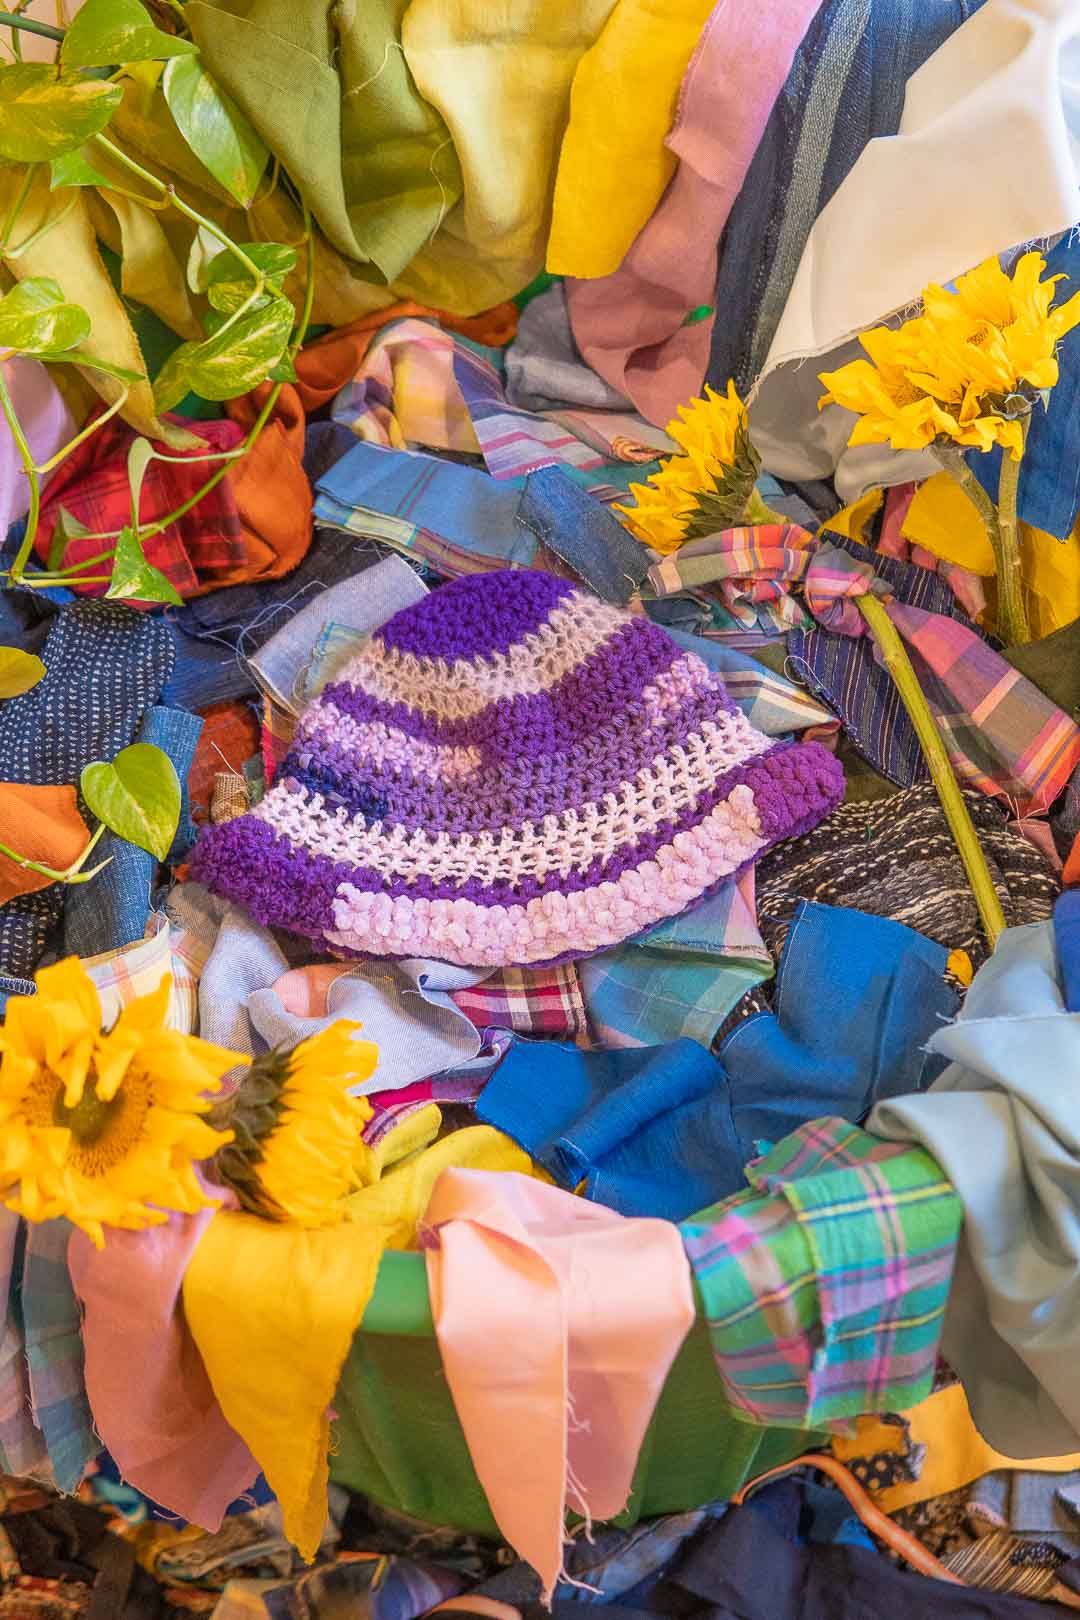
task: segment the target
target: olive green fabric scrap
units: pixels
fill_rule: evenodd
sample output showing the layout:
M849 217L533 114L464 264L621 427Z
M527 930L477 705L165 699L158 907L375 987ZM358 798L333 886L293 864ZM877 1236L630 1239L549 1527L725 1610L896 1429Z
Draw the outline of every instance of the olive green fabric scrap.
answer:
M400 45L401 22L408 0L192 0L184 10L208 70L244 111L295 183L332 246L361 265L360 275L389 284L395 280L430 239L462 192L461 168L442 117L418 93Z

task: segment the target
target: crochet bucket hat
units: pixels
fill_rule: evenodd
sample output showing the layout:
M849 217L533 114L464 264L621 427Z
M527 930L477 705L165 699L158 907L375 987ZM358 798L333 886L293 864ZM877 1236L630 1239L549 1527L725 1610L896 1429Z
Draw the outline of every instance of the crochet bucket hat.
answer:
M843 797L843 769L820 744L776 744L753 727L702 660L685 652L652 621L606 604L570 582L536 570L510 570L459 579L392 617L305 713L275 786L251 813L205 832L192 861L192 875L266 924L309 936L341 953L426 958L477 966L545 964L603 950L691 907L778 841L815 827Z

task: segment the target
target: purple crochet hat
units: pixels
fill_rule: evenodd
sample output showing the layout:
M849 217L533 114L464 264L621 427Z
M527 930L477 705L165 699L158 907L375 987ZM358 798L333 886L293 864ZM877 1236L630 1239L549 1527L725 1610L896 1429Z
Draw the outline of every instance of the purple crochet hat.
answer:
M192 861L192 875L268 924L313 937L339 951L487 966L543 964L604 950L690 908L779 840L811 830L840 802L844 784L841 766L820 744L775 744L752 726L705 664L645 618L604 603L574 584L540 571L513 570L459 579L391 618L306 712L275 785L253 812L205 833Z

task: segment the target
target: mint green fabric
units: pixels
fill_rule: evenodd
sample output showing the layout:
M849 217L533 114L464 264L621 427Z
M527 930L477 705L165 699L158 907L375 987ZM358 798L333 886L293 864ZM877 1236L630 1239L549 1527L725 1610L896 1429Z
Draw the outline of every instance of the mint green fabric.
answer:
M355 1339L334 1398L335 1421L330 1466L332 1479L381 1503L429 1522L496 1536L496 1525L472 1464L442 1366L430 1310L424 1256L390 1251L382 1257L376 1288ZM690 1510L708 1502L727 1499L746 1481L819 1445L821 1436L756 1426L735 1417L723 1394L705 1322L699 1315L670 1372L640 1454L628 1508L616 1523L632 1524L645 1517Z
M444 120L418 93L400 45L401 21L409 0L252 0L191 0L184 12L210 73L241 107L293 179L331 244L347 257L362 263L366 277L389 284L406 268L462 194L461 170Z

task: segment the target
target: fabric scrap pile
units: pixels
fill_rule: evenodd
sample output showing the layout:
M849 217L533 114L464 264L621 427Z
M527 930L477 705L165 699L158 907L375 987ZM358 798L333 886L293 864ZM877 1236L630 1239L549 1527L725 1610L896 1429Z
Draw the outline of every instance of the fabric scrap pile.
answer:
M586 1620L826 1620L1029 1620L1080 1606L1080 1109L1080 773L1080 13L1074 0L682 0L659 9L643 0L410 0L350 9L303 0L86 0L56 27L15 9L16 62L0 65L1 257L13 280L0 315L0 1620L422 1620ZM34 139L5 129L18 84L53 107Z

